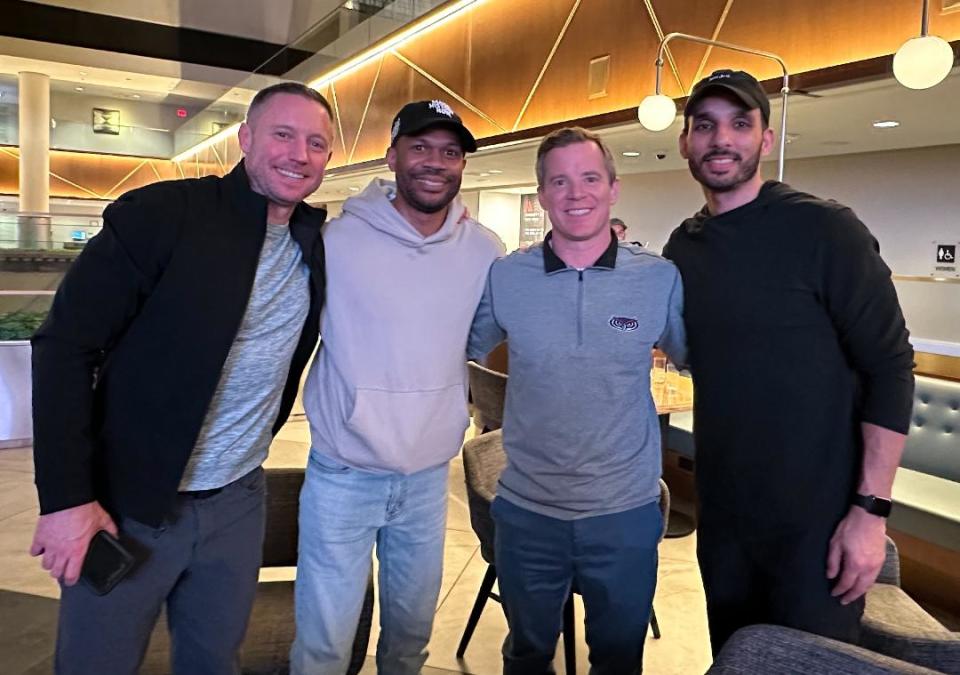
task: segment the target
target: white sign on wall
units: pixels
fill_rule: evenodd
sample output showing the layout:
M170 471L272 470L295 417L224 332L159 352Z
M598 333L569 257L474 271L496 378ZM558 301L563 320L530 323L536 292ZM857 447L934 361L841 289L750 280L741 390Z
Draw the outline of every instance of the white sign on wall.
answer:
M931 276L938 277L960 277L960 266L958 266L957 257L958 249L960 249L960 242L955 241L947 242L939 241L941 242L933 242L932 253L933 262Z

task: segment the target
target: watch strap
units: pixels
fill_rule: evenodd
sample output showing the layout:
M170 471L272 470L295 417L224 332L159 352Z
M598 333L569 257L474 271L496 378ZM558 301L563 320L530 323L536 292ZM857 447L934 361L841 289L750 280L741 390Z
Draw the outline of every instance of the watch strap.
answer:
M892 507L892 502L891 500L871 495L856 494L853 500L853 504L862 508L868 513L885 518L889 517Z

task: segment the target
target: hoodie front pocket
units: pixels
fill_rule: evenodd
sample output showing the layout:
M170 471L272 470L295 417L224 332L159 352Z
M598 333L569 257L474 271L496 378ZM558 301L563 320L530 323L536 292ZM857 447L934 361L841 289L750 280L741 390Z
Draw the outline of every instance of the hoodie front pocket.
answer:
M437 389L413 391L393 391L361 388L357 389L354 408L346 427L364 442L354 452L367 455L362 464L408 474L437 465L450 459L461 446L468 422L464 386L457 384Z

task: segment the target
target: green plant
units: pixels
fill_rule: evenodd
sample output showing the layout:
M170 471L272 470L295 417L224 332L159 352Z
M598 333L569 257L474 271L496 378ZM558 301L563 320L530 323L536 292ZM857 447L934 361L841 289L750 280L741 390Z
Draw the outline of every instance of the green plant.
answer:
M36 312L18 311L0 314L0 341L19 340L28 340L41 324L46 316L46 312Z

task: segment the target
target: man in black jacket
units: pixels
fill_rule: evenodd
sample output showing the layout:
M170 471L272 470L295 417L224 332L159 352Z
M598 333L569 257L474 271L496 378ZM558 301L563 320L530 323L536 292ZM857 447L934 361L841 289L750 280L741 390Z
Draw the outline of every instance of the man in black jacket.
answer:
M320 94L298 83L281 83L258 92L238 133L244 159L228 176L158 183L126 194L105 210L103 231L89 243L64 278L47 319L33 338L35 464L41 514L30 550L63 586L55 669L63 673L135 673L162 605L167 604L175 672L238 673L238 654L256 589L264 526L264 479L261 467L271 439L290 413L301 373L317 341L324 290L324 260L320 229L326 213L301 201L319 187L334 143L330 107ZM137 560L133 571L105 596L77 582L90 541L100 529L116 535Z
M912 351L890 273L879 254L877 242L849 208L759 177L759 160L773 148L774 134L768 127L770 104L758 82L746 72L717 71L696 85L687 101L680 151L706 195L706 206L672 233L663 254L678 265L684 281L689 360L696 384L695 427L697 484L701 510L697 553L705 587L712 646L715 654L734 630L751 623L776 623L852 642L857 641L864 594L875 581L884 559L885 528L894 477L907 433L912 403Z

